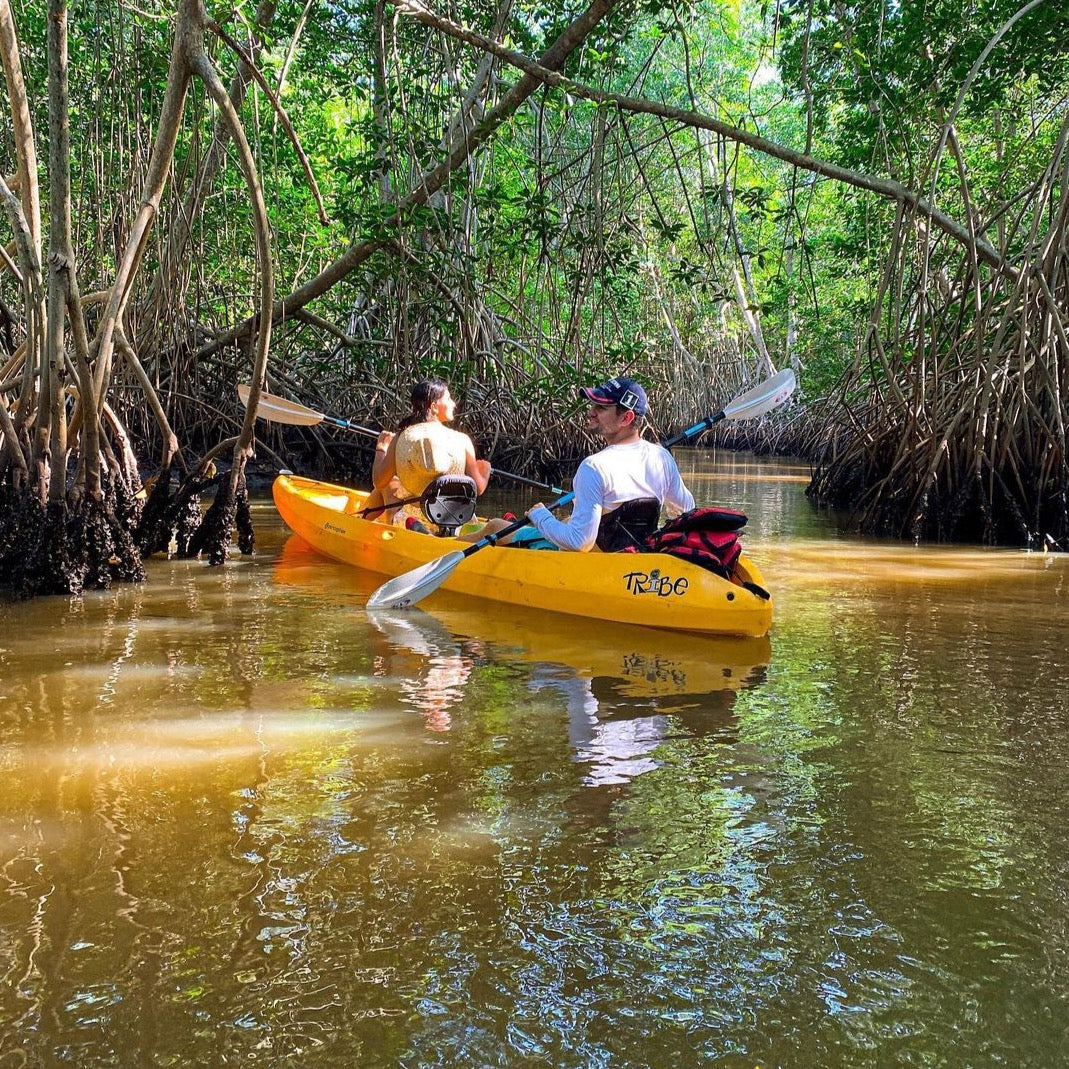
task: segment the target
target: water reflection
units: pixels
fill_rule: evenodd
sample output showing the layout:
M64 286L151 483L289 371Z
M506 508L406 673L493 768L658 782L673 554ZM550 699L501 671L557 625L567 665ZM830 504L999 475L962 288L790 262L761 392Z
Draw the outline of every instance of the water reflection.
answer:
M729 639L667 634L656 630L613 623L596 624L548 614L505 611L486 613L446 600L428 611L445 621L452 633L475 636L501 660L532 664L524 684L530 696L553 693L563 699L568 715L568 734L575 761L585 767L583 783L588 786L618 785L659 767L657 749L665 740L678 735L722 735L729 739L735 722L732 713L737 691L762 683L771 652L769 639Z
M658 766L655 751L673 733L711 734L730 731L735 693L762 682L772 652L769 639L722 638L670 633L608 621L599 622L467 599L439 591L429 607L399 612L382 611L368 614L375 634L382 638L375 651L375 673L397 679L402 699L419 710L429 731L448 731L452 708L464 700L465 687L475 666L488 661L532 666L517 683L532 697L553 692L565 703L574 760L586 767L583 783L592 786L623 783ZM288 540L274 568L277 583L300 587L315 598L363 599L372 577L325 560L295 537Z
M380 612L368 615L373 630L384 642L376 644L375 673L396 679L402 700L418 709L428 730L438 732L448 731L452 723L451 709L463 701L467 682L480 652L472 643L461 641L434 619L415 609L412 613Z
M68 602L0 603L0 1064L57 1065L480 1066L810 1066L1063 1065L1069 969L1065 767L1069 767L1066 620L1069 559L846 541L821 525L789 468L742 460L709 472L709 499L741 504L752 516L747 545L767 568L778 604L772 646L701 640L436 597L424 612L372 624L362 606L378 578L307 555L281 554L286 535L263 508L257 557L216 572L192 562L152 562L150 583Z

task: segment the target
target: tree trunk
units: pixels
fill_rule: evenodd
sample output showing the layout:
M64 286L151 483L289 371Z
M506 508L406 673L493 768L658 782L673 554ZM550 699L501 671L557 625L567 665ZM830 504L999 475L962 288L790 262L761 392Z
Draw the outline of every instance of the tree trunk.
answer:
M143 307L146 311L142 318L149 324L148 329L138 334L137 341L142 354L157 351L159 324L166 318L172 318L181 305L185 290L178 283L188 262L187 252L192 233L191 228L213 186L231 140L231 125L221 110L217 117L208 149L191 181L189 190L180 210L176 215L155 276L150 285ZM276 0L260 0L255 18L251 54L254 62L263 43L263 33L271 26L277 6ZM251 68L240 58L228 94L234 112L240 112L253 77Z

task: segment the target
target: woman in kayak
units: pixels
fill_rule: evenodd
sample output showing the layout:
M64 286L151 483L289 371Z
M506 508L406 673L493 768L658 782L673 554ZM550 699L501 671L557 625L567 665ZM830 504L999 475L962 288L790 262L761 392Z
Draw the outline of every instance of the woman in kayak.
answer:
M454 419L456 405L445 380L435 378L421 381L413 387L410 396L411 410L395 435L384 431L378 439L372 473L374 488L366 504L371 507L420 496L433 479L442 475L466 475L474 481L478 493L482 494L488 483L491 469L488 461L476 459L474 446L469 436L445 425ZM406 505L393 511L392 522L404 526L410 518L420 522L423 516L418 507Z

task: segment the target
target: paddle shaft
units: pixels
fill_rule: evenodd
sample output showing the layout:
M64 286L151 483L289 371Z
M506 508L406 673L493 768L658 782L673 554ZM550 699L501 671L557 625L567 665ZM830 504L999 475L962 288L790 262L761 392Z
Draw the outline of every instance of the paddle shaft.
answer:
M531 520L526 516L515 521L499 531L484 537L462 551L461 557L466 558L478 550L495 544L503 538L531 524ZM546 507L552 511L569 503L575 496L573 492L569 492L562 495L559 499Z
M380 433L372 429L338 418L323 414L319 421L335 427L378 439Z
M664 448L669 449L700 434L726 418L726 411L722 410L715 414L707 417L698 423L682 431L663 443Z
M462 552L461 557L467 557L481 548L494 545L503 538L533 523L528 516L517 520L494 534L488 535L471 545ZM668 449L708 429L726 417L725 411L721 410L664 442L664 448ZM571 503L575 495L572 491L564 494L546 508L552 511Z
M259 417L269 421L287 423L294 425L313 426L320 423L377 439L381 433L370 428L314 410L298 403L266 393L261 393L257 411ZM499 469L491 467L490 474L513 480L558 495L566 493L562 488ZM247 404L247 387L238 386L239 397Z
M727 418L751 418L764 414L787 399L795 388L795 376L788 368L736 398L722 409L679 433L663 443L664 448L669 449L702 433ZM492 545L503 537L531 523L530 519L525 518L474 544L463 552L464 557L485 545ZM574 497L574 493L567 493L547 508L554 510L570 502Z
M510 479L539 489L546 490L554 494L559 495L566 493L562 488L540 482L514 473L506 472L491 466L490 474ZM321 419L332 426L368 435L377 438L380 433L344 420L324 415ZM402 503L394 502L390 507Z
M690 439L710 428L727 417L727 412L723 409L663 442L663 448L670 449L682 442ZM495 544L502 538L519 530L532 522L528 517L517 520L505 528L474 543L463 552L461 556L466 557L477 550L486 546ZM547 506L551 511L570 503L575 493L566 493L553 503Z
M664 448L669 449L700 434L727 418L732 417L760 415L781 403L794 389L794 373L784 371L737 398L718 412L687 428L663 443ZM493 534L486 536L465 549L461 554L462 559L481 549L494 545L503 538L531 524L530 518L524 517ZM569 503L574 497L574 493L566 493L547 507L552 511Z
M664 444L667 449L682 441L695 437L724 419L753 418L763 415L782 404L794 392L796 381L793 370L785 369L735 398L719 411L688 428Z
M396 509L409 504L418 503L422 503L424 497L420 495L396 501L392 501L388 504L384 504L362 509L357 512L353 513L353 515L364 517L374 514L380 514L389 510Z

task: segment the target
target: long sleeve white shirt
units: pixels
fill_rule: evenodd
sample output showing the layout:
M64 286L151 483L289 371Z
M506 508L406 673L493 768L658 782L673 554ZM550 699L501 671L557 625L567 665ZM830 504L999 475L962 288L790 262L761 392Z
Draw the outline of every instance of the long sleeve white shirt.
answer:
M694 498L684 484L672 455L660 445L641 439L631 443L608 446L581 462L573 481L574 499L571 517L565 521L559 520L543 506L532 509L530 520L544 537L562 549L589 551L595 544L602 515L629 501L645 497L657 498L672 517L694 507Z

